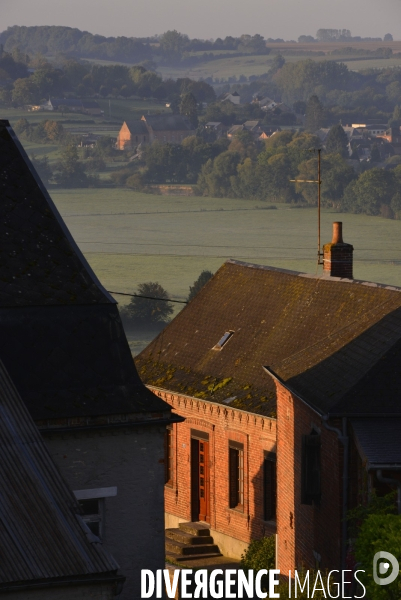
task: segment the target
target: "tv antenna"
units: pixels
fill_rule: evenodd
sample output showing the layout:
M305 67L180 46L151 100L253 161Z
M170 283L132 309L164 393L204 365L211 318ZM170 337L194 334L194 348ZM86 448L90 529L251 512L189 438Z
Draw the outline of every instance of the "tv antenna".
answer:
M291 182L302 183L318 183L318 233L317 256L317 264L322 266L323 262L323 253L320 246L321 242L321 182L321 148L314 148L309 151L317 154L318 158L318 173L317 180L302 180L298 179L290 180Z

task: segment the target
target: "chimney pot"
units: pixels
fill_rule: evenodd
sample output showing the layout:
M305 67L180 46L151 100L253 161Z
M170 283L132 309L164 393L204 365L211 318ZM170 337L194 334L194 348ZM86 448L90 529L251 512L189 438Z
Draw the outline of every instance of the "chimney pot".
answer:
M333 233L332 242L324 245L323 248L323 272L331 276L352 279L353 277L353 246L350 244L344 243L342 235L342 222L333 222Z
M342 230L342 222L333 222L333 229L332 244L343 243Z

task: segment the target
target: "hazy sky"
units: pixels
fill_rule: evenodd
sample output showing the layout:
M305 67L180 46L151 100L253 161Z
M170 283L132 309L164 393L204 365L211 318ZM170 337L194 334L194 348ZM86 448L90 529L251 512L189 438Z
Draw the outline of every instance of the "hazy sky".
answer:
M115 36L120 35L142 37L164 32L169 29L176 29L192 37L213 38L246 33L252 34L259 33L265 37L295 39L302 34L315 35L317 28L349 28L353 35L382 37L386 33L392 33L395 39L401 39L401 0L180 0L0 0L0 31L12 25L65 25L104 35Z

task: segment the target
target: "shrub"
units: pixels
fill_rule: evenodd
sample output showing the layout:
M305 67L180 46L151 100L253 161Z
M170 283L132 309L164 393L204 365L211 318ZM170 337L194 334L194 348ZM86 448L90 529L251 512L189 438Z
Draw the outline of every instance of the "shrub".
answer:
M371 600L399 600L401 597L401 577L399 576L391 583L387 585L379 585L374 582L372 569L374 555L378 552L384 550L394 555L399 562L401 562L401 515L382 515L376 514L368 516L361 526L357 540L355 550L357 560L361 563L361 567L365 572L359 574L361 579L367 590L367 597ZM388 575L392 572L389 570Z

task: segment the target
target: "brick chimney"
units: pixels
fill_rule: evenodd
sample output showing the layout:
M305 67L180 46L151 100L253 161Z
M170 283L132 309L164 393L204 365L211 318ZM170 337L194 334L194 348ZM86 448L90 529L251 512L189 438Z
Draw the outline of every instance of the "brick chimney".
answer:
M333 235L332 242L324 245L323 248L323 273L331 276L352 279L353 277L353 246L343 242L342 233L342 222L333 222Z

